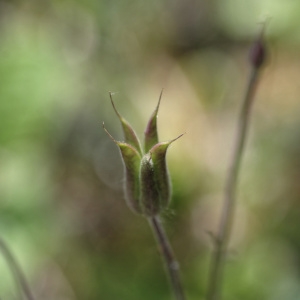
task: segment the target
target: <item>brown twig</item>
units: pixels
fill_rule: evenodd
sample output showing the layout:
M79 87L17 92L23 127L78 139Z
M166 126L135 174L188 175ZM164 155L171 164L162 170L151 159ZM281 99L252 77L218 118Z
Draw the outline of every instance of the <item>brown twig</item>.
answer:
M263 28L258 39L254 45L250 54L250 60L252 68L249 78L247 87L240 113L237 127L237 131L227 179L225 186L223 205L218 232L214 239L215 243L215 247L212 259L209 281L208 288L207 300L220 300L224 260L226 255L228 243L231 234L234 217L234 211L236 200L236 194L237 182L243 153L247 136L252 105L259 77L261 66L263 65L265 58L265 49L263 43Z

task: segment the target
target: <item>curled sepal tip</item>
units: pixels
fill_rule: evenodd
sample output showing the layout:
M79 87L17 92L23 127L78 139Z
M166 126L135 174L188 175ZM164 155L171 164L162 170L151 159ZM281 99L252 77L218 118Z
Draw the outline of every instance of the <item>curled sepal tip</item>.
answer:
M120 142L114 139L110 133L108 132L103 123L103 127L105 131L112 140L116 143L120 150L123 160L125 167L125 184L124 188L125 192L125 198L128 205L133 211L137 213L141 213L140 200L140 183L139 174L141 161L141 157L138 151L132 146L124 142Z
M145 135L145 139L144 144L146 154L154 145L158 143L157 123L157 117L160 104L163 92L163 88L162 90L159 97L158 103L147 124L146 129L144 133Z
M110 99L114 110L119 119L121 123L124 134L125 142L135 147L140 154L142 154L141 146L138 138L135 132L132 127L120 114L117 110L114 103L111 92L109 92Z

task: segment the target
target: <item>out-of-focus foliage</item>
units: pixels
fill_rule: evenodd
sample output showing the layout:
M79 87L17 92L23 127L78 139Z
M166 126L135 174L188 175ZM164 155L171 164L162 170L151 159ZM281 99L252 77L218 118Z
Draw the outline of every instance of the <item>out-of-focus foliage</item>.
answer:
M123 168L117 148L102 130L102 120L115 137L122 138L120 127L109 101L108 91L112 91L120 111L141 134L163 87L164 91L159 118L160 140L167 140L186 131L186 135L170 148L168 161L173 184L173 201L170 209L164 213L165 224L182 269L182 276L189 300L204 299L212 244L206 232L215 230L221 206L222 190L238 112L249 72L246 52L259 29L258 23L267 17L271 19L266 32L269 48L268 64L262 76L255 101L251 129L241 173L235 224L225 273L224 299L296 300L300 298L300 210L299 206L300 148L299 128L300 96L299 34L300 4L296 1L265 0L248 2L235 0L217 1L147 1L14 1L0 1L0 235L11 248L28 279L37 299L87 299L92 300L137 299L172 299L153 237L146 220L133 214L125 205L122 192ZM4 259L0 255L0 299L15 299L19 292Z

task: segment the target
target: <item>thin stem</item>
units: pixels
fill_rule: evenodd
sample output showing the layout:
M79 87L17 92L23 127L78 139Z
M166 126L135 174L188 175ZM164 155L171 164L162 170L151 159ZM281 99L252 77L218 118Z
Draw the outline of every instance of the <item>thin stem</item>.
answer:
M165 264L167 273L169 278L174 295L176 300L184 300L185 298L180 277L179 270L179 264L176 260L172 249L166 234L160 220L158 216L154 216L149 218L149 222L152 228L161 252L162 259L163 259Z
M245 146L245 142L247 135L252 104L259 76L259 68L253 67L248 82L248 84L241 110L237 126L237 130L235 142L225 187L222 213L220 222L218 232L215 238L215 247L212 259L211 271L209 280L207 300L215 300L220 299L220 293L222 282L222 277L224 260L226 253L229 239L232 229L234 215L234 211L236 199L236 189L243 151Z
M0 238L0 250L5 258L13 273L16 279L16 280L20 285L22 290L26 296L28 300L34 300L34 298L29 286L23 273L20 266L19 265L15 259L12 253L4 241Z

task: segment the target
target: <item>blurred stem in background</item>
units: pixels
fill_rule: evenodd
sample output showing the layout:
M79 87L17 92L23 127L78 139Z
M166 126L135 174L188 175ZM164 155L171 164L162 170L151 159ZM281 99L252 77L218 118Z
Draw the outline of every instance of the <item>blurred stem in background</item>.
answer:
M208 286L208 291L207 300L217 300L221 299L221 295L223 272L224 262L226 255L229 241L233 226L236 197L237 182L240 169L241 161L245 146L245 143L248 131L251 109L262 66L265 60L265 49L263 39L265 25L264 23L261 32L250 53L250 61L252 68L249 78L246 91L241 109L237 126L237 131L231 160L229 168L227 180L225 186L223 205L219 227L217 234L214 238L214 252L212 258L211 271Z
M22 271L20 266L17 262L12 253L6 244L3 239L0 238L0 249L10 268L15 277L17 283L20 285L21 289L26 296L27 300L35 300L33 294L30 289L29 285Z

